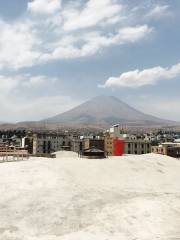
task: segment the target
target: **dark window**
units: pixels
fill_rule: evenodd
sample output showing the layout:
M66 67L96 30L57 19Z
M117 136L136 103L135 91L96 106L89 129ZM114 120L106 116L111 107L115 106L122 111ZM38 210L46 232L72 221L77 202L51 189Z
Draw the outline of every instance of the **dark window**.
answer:
M43 153L46 153L46 141L43 141Z

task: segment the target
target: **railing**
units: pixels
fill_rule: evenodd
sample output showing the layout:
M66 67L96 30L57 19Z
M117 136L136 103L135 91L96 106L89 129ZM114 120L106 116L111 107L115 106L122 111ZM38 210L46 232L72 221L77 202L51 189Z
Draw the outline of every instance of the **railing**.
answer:
M27 150L22 150L14 148L15 149L10 148L0 147L0 161L1 163L4 162L21 161L22 161L29 158L29 155Z

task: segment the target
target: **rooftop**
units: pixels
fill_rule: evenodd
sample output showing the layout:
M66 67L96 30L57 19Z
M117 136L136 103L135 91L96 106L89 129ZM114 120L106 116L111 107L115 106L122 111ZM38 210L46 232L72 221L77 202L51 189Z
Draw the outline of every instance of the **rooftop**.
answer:
M0 164L0 180L1 184L0 193L0 239L57 240L117 240L121 239L126 240L139 239L143 240L156 239L162 240L179 239L180 233L180 183L180 161L166 156L151 154L139 156L133 156L113 157L99 161L95 159L91 160L85 159L79 159L74 153L68 152L61 152L58 159L36 158L32 158L28 161L23 162L7 163Z

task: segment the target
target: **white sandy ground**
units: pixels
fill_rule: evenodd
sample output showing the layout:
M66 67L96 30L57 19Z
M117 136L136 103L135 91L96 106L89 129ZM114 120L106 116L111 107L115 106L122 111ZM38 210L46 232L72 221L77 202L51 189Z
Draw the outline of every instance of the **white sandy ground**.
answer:
M61 159L32 158L27 161L3 163L0 164L0 240L154 240L158 239L167 240L175 240L180 239L180 161L174 159L169 157L151 154L142 156L134 156L114 157L103 160L96 160L78 159L75 154L67 153L62 153Z

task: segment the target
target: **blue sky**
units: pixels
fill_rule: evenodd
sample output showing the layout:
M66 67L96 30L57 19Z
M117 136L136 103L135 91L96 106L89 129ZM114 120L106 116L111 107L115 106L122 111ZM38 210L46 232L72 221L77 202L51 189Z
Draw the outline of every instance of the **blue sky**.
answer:
M164 118L180 121L180 113L179 109L180 99L179 91L180 87L180 33L179 29L180 21L180 0L170 1L166 0L160 1L146 0L79 0L75 1L65 0L33 0L29 1L19 0L0 1L0 106L1 112L0 121L13 121L38 120L52 116L67 110L95 96L103 94L116 96L142 111Z

